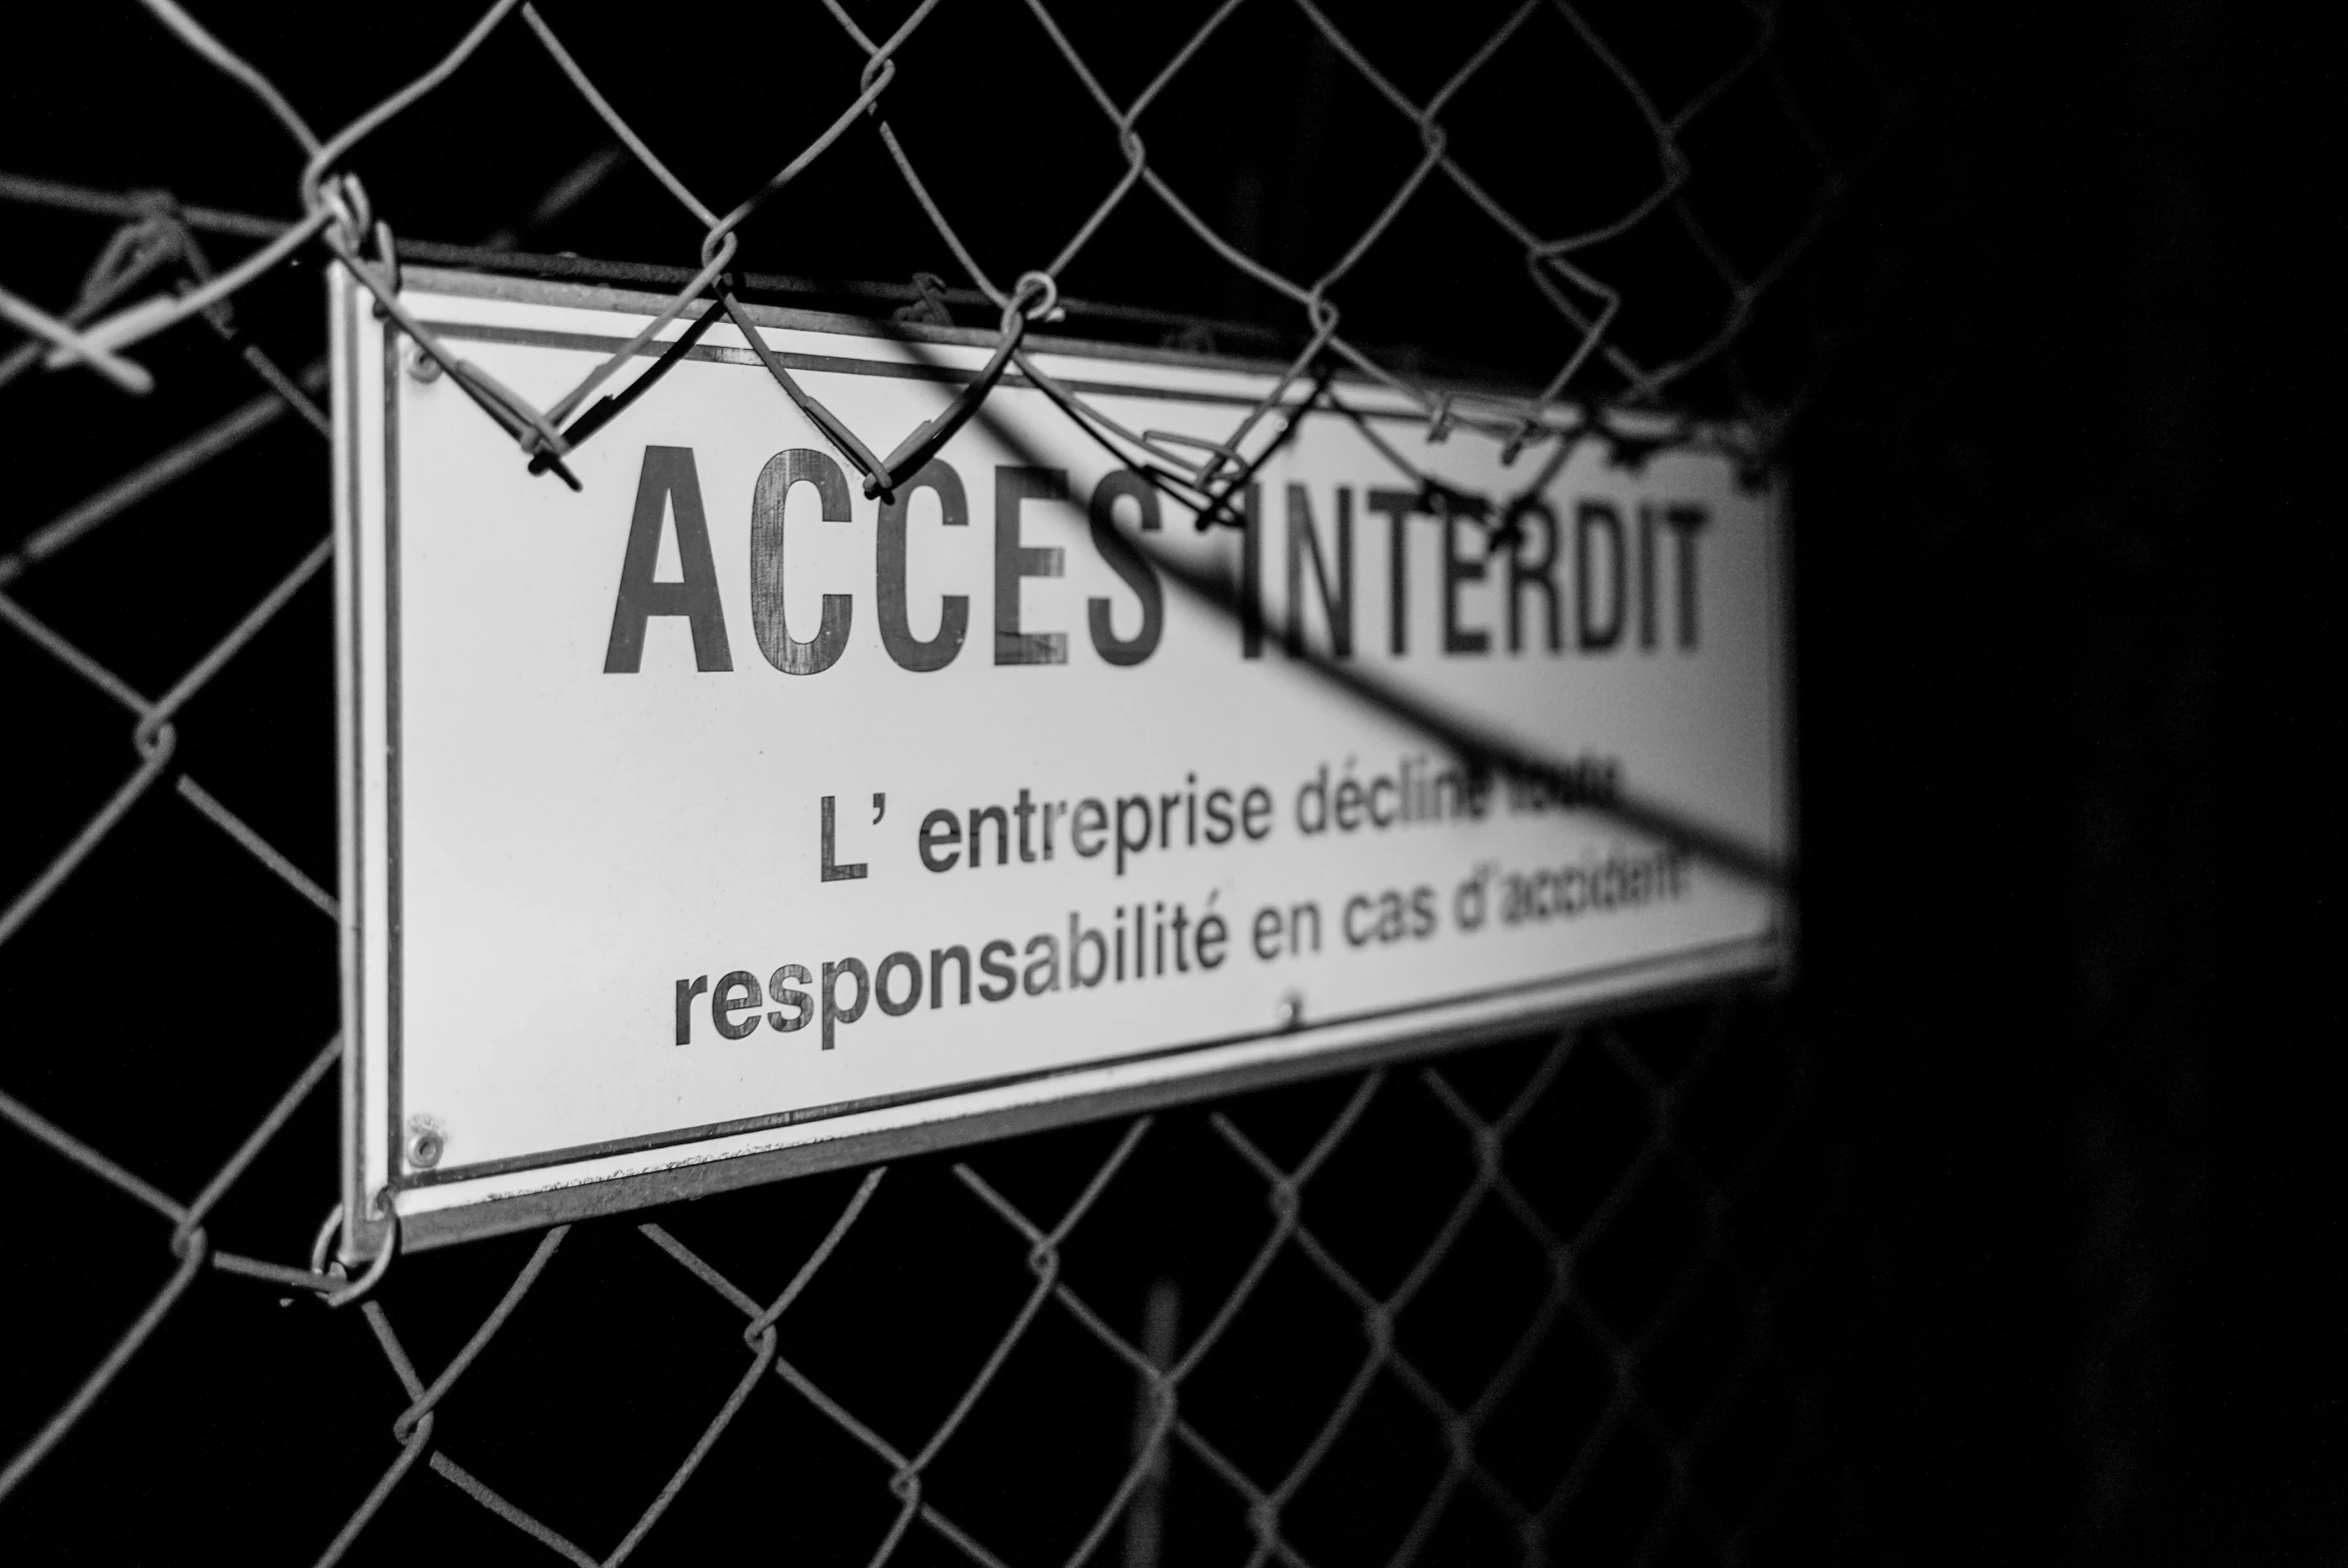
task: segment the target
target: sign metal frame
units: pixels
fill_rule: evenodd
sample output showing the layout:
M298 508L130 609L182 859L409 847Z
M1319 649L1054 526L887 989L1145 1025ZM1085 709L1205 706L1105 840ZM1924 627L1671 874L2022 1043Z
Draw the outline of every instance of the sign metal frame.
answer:
M1634 1001L1647 1006L1786 973L1794 956L1791 895L1781 886L1769 889L1773 918L1753 935L1483 990L1135 1052L668 1132L611 1146L568 1148L522 1163L560 1176L532 1190L491 1193L448 1206L412 1207L400 1198L502 1174L482 1167L402 1169L400 1079L401 810L396 764L370 769L400 749L399 401L407 347L395 330L369 315L367 298L339 268L330 277L336 448L336 581L345 1036L342 1254L350 1262L375 1257L387 1243L387 1206L399 1209L400 1246L416 1249L602 1214L1353 1069L1568 1024ZM1778 861L1791 858L1793 791L1785 521L1781 496L1770 498L1767 598L1775 631L1772 783ZM658 307L654 297L616 289L410 268L410 291L643 315ZM759 328L990 349L993 334L748 305ZM1276 364L1036 336L1029 351L1078 359L1277 374ZM453 343L535 341L529 330L447 323ZM369 507L381 508L391 560L370 560L360 544ZM377 943L388 948L389 992L371 1014L367 969ZM728 1148L727 1141L782 1127L797 1129L789 1146ZM641 352L649 361L684 329L683 322ZM369 801L384 770L392 774L388 803ZM969 374L946 365L931 379L950 383ZM360 439L371 424L383 437L380 451Z

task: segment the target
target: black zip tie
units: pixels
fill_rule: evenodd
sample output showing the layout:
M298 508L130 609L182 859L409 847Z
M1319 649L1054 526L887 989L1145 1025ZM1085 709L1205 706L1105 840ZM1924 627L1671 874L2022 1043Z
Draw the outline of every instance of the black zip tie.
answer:
M719 300L766 369L806 417L820 429L838 452L867 477L867 495L875 494L873 482L884 474L879 462L857 436L819 400L802 388L764 339L730 289ZM879 491L884 500L894 501L894 485L883 482Z
M1027 301L1032 294L1040 294L1043 302L1035 307L1037 314L1048 314L1057 303L1057 291L1051 280L1040 273L1025 274L1004 314L1002 342L975 380L966 385L940 415L914 429L891 454L880 473L869 474L864 487L867 498L883 495L894 485L893 475L918 473L981 407L992 392L1023 341L1030 317Z
M1434 476L1423 473L1401 456L1356 410L1332 398L1329 404L1353 423L1359 433L1396 468L1416 481L1418 510L1439 517L1464 517L1486 530L1487 557L1513 544L1519 532L1518 524L1534 495L1522 495L1504 505L1500 523L1492 523L1493 502L1487 497L1463 492ZM1457 422L1447 393L1438 409L1447 429Z
M918 297L914 302L897 308L892 314L892 319L903 324L949 326L954 324L947 296L947 286L944 279L933 273L920 271L913 274L911 282Z
M319 239L341 260L360 284L376 297L378 310L412 338L490 418L515 439L525 453L533 455L546 451L568 452L568 445L535 409L522 413L529 405L503 387L490 374L457 357L431 337L377 275L376 269L359 257L341 222L329 222L319 230ZM578 493L584 485L559 461L551 461L548 468ZM332 209L341 200L328 191L320 198ZM354 192L358 183L346 175L341 184ZM348 225L354 228L364 219L362 215L349 218ZM364 192L357 192L359 204L364 205Z
M1265 463L1291 440L1305 415L1324 403L1352 417L1357 425L1364 423L1346 407L1328 396L1335 368L1324 360L1313 370L1311 391L1288 412L1280 431L1220 492L1209 492L1210 506L1198 514L1194 527L1199 534L1217 526L1245 529L1247 521L1230 514L1230 500L1250 484Z
M1486 539L1487 560L1514 549L1523 536L1522 522L1524 518L1543 505L1538 493L1520 493L1508 501L1501 510L1501 522L1490 530Z
M532 453L533 473L551 472L564 481L574 493L582 493L585 487L545 442L545 438L530 421L514 410L517 399L485 373L467 361L450 357L446 362L450 373L471 396L519 441L529 443ZM546 463L543 469L534 466L541 460Z
M1120 465L1142 474L1162 493L1194 512L1204 511L1215 499L1187 475L1174 473L1152 462L1138 459L1100 430L1092 410L1039 370L1023 355L1018 359L1033 385L1044 393L1088 436ZM1144 451L1155 455L1155 450L1142 442Z
M225 298L200 316L225 346L235 353L276 393L286 406L312 426L318 433L331 439L332 427L329 416L247 335L235 319L231 299ZM192 285L200 286L214 275L213 268L194 235L172 212L160 214L173 222L175 241L184 272ZM168 193L155 193L160 201L169 202Z
M1024 350L1013 358L1034 388L1044 393L1083 431L1123 466L1145 473L1162 492L1194 511L1201 510L1211 499L1198 474L1187 463L1152 439L1151 433L1132 433L1092 408L1041 368ZM1182 466L1178 474L1161 467L1151 459L1163 459Z
M1437 478L1429 476L1422 479L1418 498L1421 511L1439 517L1464 517L1479 524L1487 524L1492 509L1490 498L1461 491Z
M600 398L561 432L565 443L574 450L624 411L682 360L706 333L724 308L721 301L713 301L701 316L689 324L686 331L670 344L658 360L623 391ZM543 448L530 459L529 472L535 475L546 473L556 460L553 454Z
M1675 444L1673 437L1633 437L1607 426L1604 431L1607 449L1606 460L1609 466L1636 476L1642 475L1649 462L1661 451Z
M1249 483L1265 461L1289 441L1302 417L1324 398L1333 369L1325 365L1315 371L1312 391L1296 404L1282 406L1290 411L1280 433L1258 454L1238 468L1234 483L1218 492L1208 486L1221 465L1198 474L1174 474L1154 463L1139 460L1100 428L1108 422L1121 438L1150 456L1181 461L1153 443L1150 432L1138 437L1107 421L1022 354L1018 361L1033 386L1046 394L1078 427L1122 465L1140 472L1160 491L1195 513L1194 530L1202 534L1216 525L1244 529L1244 520L1228 514L1230 501ZM1228 444L1198 443L1228 454Z

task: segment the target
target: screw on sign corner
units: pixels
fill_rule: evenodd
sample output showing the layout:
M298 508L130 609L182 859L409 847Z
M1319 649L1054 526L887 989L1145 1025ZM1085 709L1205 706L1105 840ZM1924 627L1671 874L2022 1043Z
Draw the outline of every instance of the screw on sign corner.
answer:
M406 1144L406 1161L410 1166L421 1169L431 1169L439 1163L445 1151L446 1137L444 1130L435 1123L420 1117L413 1120Z
M1301 1027L1304 1020L1304 999L1299 991L1291 990L1282 994L1275 1007L1275 1015L1278 1027L1284 1030L1293 1030Z

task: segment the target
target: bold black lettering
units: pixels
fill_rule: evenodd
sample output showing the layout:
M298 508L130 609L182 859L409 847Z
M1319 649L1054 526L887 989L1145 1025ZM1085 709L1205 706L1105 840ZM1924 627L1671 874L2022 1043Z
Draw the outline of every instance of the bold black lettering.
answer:
M769 1000L777 1005L793 1008L793 1013L788 1017L781 1011L770 1012L767 1016L772 1027L781 1032L791 1032L806 1027L813 1015L812 1001L808 993L793 986L791 982L806 984L812 980L810 972L800 964L786 964L777 968L770 977L768 985Z
M1204 836L1208 844L1217 845L1229 841L1236 827L1231 812L1231 794L1228 789L1218 787L1208 792L1205 801L1205 813L1209 821Z
M1012 808L1019 821L1019 856L1023 863L1033 863L1037 857L1032 838L1033 822L1037 809L1028 786L1023 785L1017 802Z
M1097 798L1088 797L1078 802L1070 824L1070 840L1072 848L1082 857L1093 857L1105 849L1109 820L1108 811L1104 802Z
M1576 506L1575 589L1578 648L1587 653L1613 648L1622 637L1625 606L1625 552L1620 516L1609 502L1585 499ZM1600 622L1593 601L1593 585L1597 582L1591 559L1591 541L1600 535L1604 537L1607 575L1606 618Z
M1032 995L1062 989L1059 940L1051 933L1039 933L1026 944L1025 952L1035 955L1041 947L1043 955L1031 959L1026 968L1023 981L1026 992Z
M1308 492L1302 484L1289 484L1286 493L1286 620L1283 643L1291 658L1303 654L1303 567L1307 558L1328 626L1332 658L1350 658L1352 650L1352 492L1348 487L1336 486L1335 550L1336 584L1333 590L1310 509Z
M1150 798L1146 795L1132 795L1119 798L1116 813L1117 833L1116 874L1123 876L1128 855L1148 849L1152 837ZM1139 813L1139 833L1129 832L1129 813L1137 808Z
M1458 541L1465 518L1457 509L1446 508L1442 515L1444 551L1442 613L1444 653L1477 655L1489 652L1490 636L1484 630L1463 628L1460 623L1459 591L1464 584L1483 581L1489 561L1480 557L1472 561L1462 559L1458 552Z
M1110 965L1108 940L1099 929L1082 926L1078 913L1071 910L1068 950L1070 988L1090 988L1103 982ZM1089 947L1096 960L1089 975L1082 959Z
M1310 778L1299 785L1296 799L1295 816L1298 831L1306 835L1316 835L1327 830L1328 821L1328 765L1321 763Z
M1399 657L1406 653L1408 616L1406 580L1407 564L1407 520L1420 510L1416 492L1374 489L1365 493L1364 504L1366 510L1386 516L1388 523L1389 561L1389 652Z
M731 971L721 978L711 994L710 1006L713 1024L721 1036L728 1039L741 1039L759 1027L760 1019L756 1013L738 1023L734 1021L732 1014L747 1009L756 1009L764 1004L758 979L747 971Z
M1065 501L1068 497L1067 471L1051 467L1005 465L996 469L995 556L995 662L999 665L1054 665L1067 663L1067 638L1065 633L1030 633L1024 630L1021 603L1021 580L1032 577L1057 578L1064 575L1065 552L1058 547L1025 548L1021 536L1021 505L1026 500Z
M1143 614L1140 629L1132 639L1119 640L1114 633L1111 600L1097 596L1088 601L1088 624L1093 644L1105 663L1126 668L1143 663L1155 650L1163 633L1164 609L1163 587L1152 562L1118 529L1115 513L1117 501L1131 496L1136 505L1141 533L1160 532L1162 520L1158 490L1147 477L1129 468L1107 475L1095 490L1090 505L1091 534L1097 552L1137 597Z
M1270 961L1278 957L1280 952L1282 927L1280 913L1276 906L1267 905L1258 909L1253 919L1251 936L1253 949L1260 960Z
M980 997L991 1002L1006 999L1014 993L1019 982L1016 967L1000 960L1014 956L1015 949L1010 941L998 939L989 942L982 948L980 956L981 969L989 978L979 986Z
M1009 863L1010 854L1010 833L1008 815L1002 805L969 808L968 825L970 861L971 868L978 868L982 862L983 853L980 832L981 826L991 818L999 830L998 865Z
M836 1023L853 1023L863 1015L870 997L869 972L860 960L850 958L823 964L820 986L823 1006L822 1049L834 1049ZM837 999L837 980L846 977L855 981L855 1000L849 1008L840 1008Z
M877 551L877 588L879 624L884 647L901 668L918 673L935 672L953 663L967 639L970 600L964 595L942 595L938 633L925 642L911 633L907 588L907 531L914 494L926 489L938 498L943 527L968 527L967 499L959 473L941 460L933 459L909 480L902 481L881 507Z
M1263 633L1260 510L1260 485L1249 484L1245 489L1241 510L1241 558L1239 615L1242 659L1255 659L1261 656Z
M1552 509L1539 500L1525 500L1513 512L1520 525L1508 559L1508 648L1511 653L1521 652L1523 594L1528 589L1537 591L1542 601L1548 652L1557 653L1561 648L1559 601L1553 574L1560 542L1558 521ZM1522 525L1537 520L1542 543L1538 558L1529 558L1526 551L1530 530Z
M873 995L885 1015L901 1016L910 1011L919 1003L923 992L923 975L921 961L909 951L893 951L881 961L873 977ZM910 985L902 1001L893 1001L890 992L890 975L900 970L909 976Z
M815 675L833 666L846 650L852 621L853 599L848 594L823 594L820 626L816 638L802 642L789 636L785 607L785 554L786 506L791 491L801 483L812 485L819 496L822 522L851 523L849 486L837 463L825 453L809 449L793 449L771 457L760 473L754 490L750 550L753 627L762 653L774 668L791 675Z
M1209 970L1216 968L1224 960L1228 931L1223 918L1218 914L1210 912L1202 915L1197 924L1194 946L1194 952L1200 967Z
M972 963L970 951L966 946L958 944L947 948L933 948L930 957L930 983L931 1005L934 1009L944 1005L946 993L943 971L945 962L950 959L958 963L959 979L959 1004L970 1004L972 984Z
M1241 801L1241 829L1249 839L1258 840L1268 835L1271 828L1272 801L1269 791L1261 785L1248 787Z
M731 658L694 456L689 448L646 446L607 649L605 673L639 673L648 619L655 616L688 618L698 672L731 672ZM654 580L663 522L673 515L683 580L673 583Z
M828 794L821 797L821 881L864 879L868 874L868 862L836 863L835 796Z
M1637 561L1635 575L1637 608L1636 643L1641 651L1652 651L1656 645L1655 518L1653 505L1642 501L1637 510Z
M918 837L919 852L925 867L934 872L942 872L952 868L959 861L962 830L958 817L950 810L939 808L931 811L924 819Z
M680 978L675 983L675 1044L682 1046L690 1042L692 1012L691 1004L694 998L709 987L709 978L706 974L691 980Z
M1684 650L1694 650L1698 645L1698 620L1696 535L1708 522L1708 510L1700 505L1675 504L1665 510L1664 519L1675 535L1678 629L1678 646Z

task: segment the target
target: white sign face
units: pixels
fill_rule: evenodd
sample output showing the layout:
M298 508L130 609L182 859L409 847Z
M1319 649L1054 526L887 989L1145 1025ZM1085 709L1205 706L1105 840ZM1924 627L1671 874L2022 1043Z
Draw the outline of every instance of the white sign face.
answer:
M1382 387L1337 380L1327 407L1258 428L1251 526L1205 530L1014 371L924 471L884 506L725 320L565 464L583 488L538 473L448 375L424 375L346 275L334 282L347 1042L347 1247L371 1254L388 1200L412 1246L1153 1103L1504 1031L1583 1007L1775 966L1787 953L1783 894L1587 802L1632 795L1774 859L1786 848L1789 785L1776 509L1714 453L1665 449L1634 473L1582 442L1497 552L1474 520L1432 515L1378 441L1461 494L1506 501L1555 449L1545 441L1507 468L1495 442L1463 431L1429 444L1423 420ZM409 270L405 303L463 359L545 408L658 310L651 296ZM768 348L877 453L941 411L987 360L992 336L753 310ZM1219 443L1275 378L1258 367L1036 338L1035 363L1129 430ZM1559 765L1548 788L1464 768L1442 740L1346 688L1352 674ZM1239 584L1259 615L1235 616L1182 583L1181 566Z

